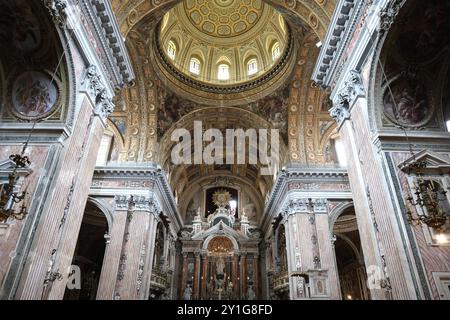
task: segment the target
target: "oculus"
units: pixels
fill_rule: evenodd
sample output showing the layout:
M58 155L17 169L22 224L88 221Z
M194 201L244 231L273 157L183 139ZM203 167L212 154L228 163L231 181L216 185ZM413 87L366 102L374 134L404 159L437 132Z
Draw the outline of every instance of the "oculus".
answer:
M53 79L46 73L39 71L26 71L17 77L13 84L11 92L13 111L16 115L23 118L32 119L45 117L50 114L58 103L60 96L59 90L56 81Z
M427 122L432 114L430 111L429 99L428 99L425 86L420 82L414 78L405 76L400 76L387 85L384 91L383 100L384 114L393 122L401 125L410 126L419 126Z

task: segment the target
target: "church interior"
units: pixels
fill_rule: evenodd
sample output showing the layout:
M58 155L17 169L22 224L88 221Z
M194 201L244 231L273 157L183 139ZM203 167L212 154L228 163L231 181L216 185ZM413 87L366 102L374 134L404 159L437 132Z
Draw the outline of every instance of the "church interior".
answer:
M441 0L0 0L0 300L450 300L450 19L450 1Z

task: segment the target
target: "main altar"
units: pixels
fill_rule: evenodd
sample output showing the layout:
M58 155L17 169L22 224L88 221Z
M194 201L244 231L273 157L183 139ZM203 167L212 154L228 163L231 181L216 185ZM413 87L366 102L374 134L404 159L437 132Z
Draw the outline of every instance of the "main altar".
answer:
M230 197L226 191L222 190L214 194L214 201L217 206L215 212L205 217L199 211L193 220L192 229L183 230L181 234L182 254L181 268L182 267L180 290L179 294L181 299L224 300L240 299L249 300L257 299L260 295L260 268L258 258L259 254L260 232L256 229L250 227L244 209L239 217L235 217L233 207L230 203Z

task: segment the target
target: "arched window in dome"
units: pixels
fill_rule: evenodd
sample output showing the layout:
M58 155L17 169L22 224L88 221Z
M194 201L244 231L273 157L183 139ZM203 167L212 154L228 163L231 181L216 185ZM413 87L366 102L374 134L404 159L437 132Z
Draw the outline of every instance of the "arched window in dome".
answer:
M258 71L257 59L255 58L251 58L247 63L247 74L250 76L256 74Z
M272 47L272 57L273 61L277 60L279 57L281 52L280 50L280 46L278 42L275 42Z
M199 59L193 57L190 61L190 66L189 68L190 72L196 75L199 75L200 73L201 63Z
M222 63L218 65L218 79L221 80L229 80L230 78L230 68L228 64Z
M167 55L168 55L170 59L175 60L176 54L176 46L175 44L171 39L168 44L167 51Z

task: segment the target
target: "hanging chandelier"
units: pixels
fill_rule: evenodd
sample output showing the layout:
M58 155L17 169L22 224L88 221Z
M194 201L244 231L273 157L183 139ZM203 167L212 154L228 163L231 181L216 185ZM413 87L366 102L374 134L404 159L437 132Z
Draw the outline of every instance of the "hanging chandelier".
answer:
M35 121L34 123L27 140L24 145L20 154L10 154L9 159L15 164L12 172L8 174L8 182L1 185L0 194L0 223L5 223L8 219L23 220L28 213L28 211L24 201L27 194L27 187L23 192L16 191L20 189L18 185L19 175L19 170L26 168L31 164L29 157L24 155L36 123ZM16 209L14 205L21 203L20 208Z
M420 176L414 182L414 193L415 197L411 196L407 197L407 200L412 206L421 208L421 210L416 210L416 215L414 216L411 210L407 210L407 218L410 223L415 226L423 224L438 231L444 231L443 228L447 221L450 221L450 214L449 210L445 208L446 196L447 192L440 187L440 185L431 179L427 180Z

